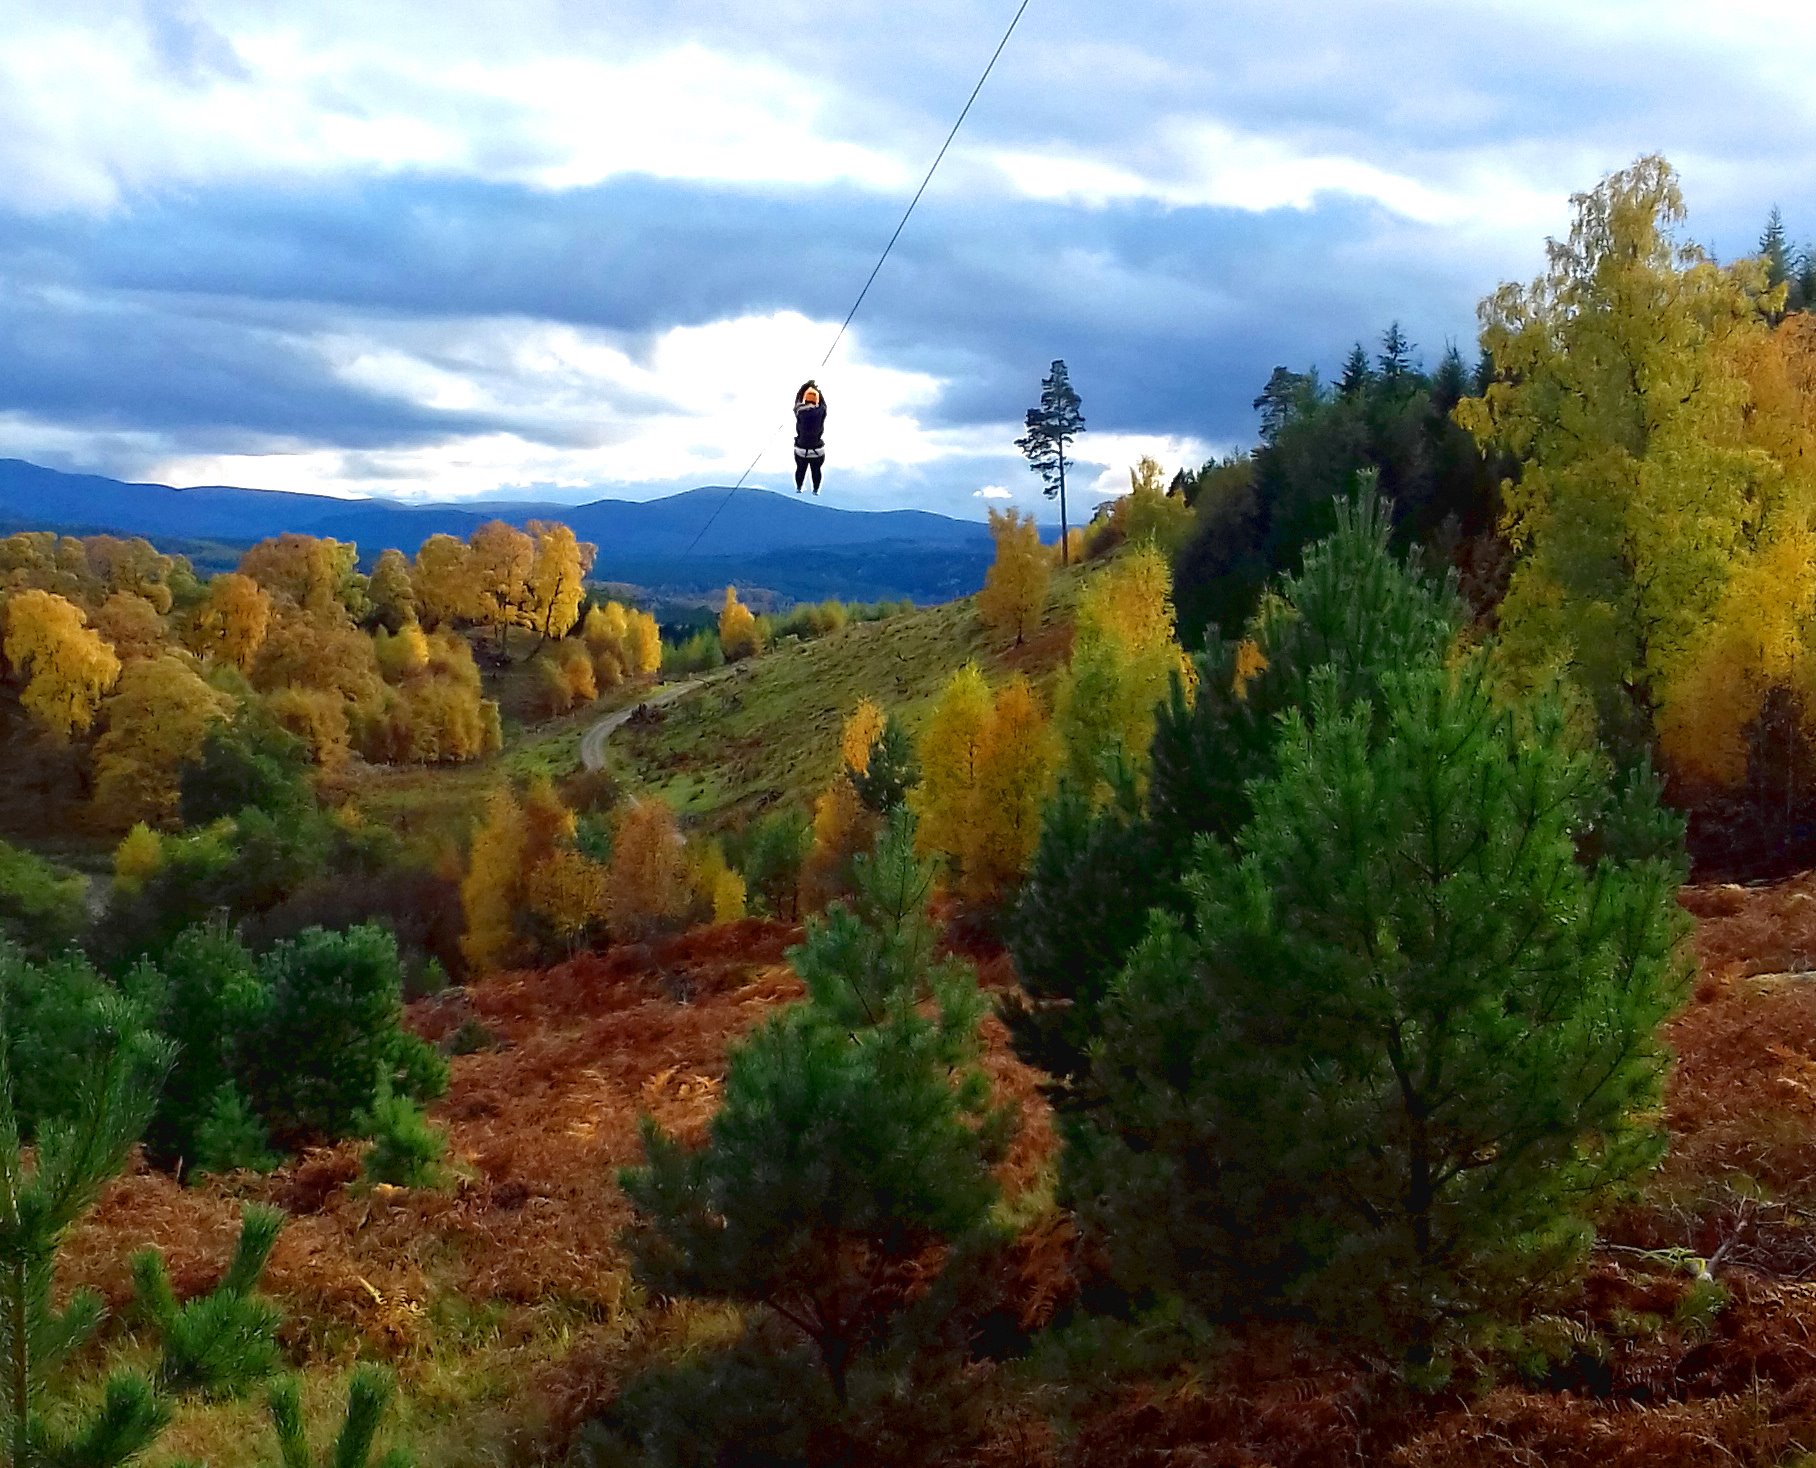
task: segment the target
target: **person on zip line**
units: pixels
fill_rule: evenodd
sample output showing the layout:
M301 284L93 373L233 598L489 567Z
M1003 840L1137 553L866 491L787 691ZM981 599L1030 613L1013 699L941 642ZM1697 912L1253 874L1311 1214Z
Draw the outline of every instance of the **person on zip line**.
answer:
M827 407L823 397L813 380L808 380L797 392L794 404L796 430L794 443L795 465L794 479L796 492L800 493L809 470L812 477L812 492L817 495L821 488L824 454L823 433Z

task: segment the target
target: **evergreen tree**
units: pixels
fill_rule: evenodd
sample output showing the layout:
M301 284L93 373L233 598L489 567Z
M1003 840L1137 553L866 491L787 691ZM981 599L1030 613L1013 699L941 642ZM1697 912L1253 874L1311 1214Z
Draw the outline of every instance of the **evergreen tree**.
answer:
M1345 398L1353 398L1367 391L1375 382L1375 372L1362 343L1358 341L1354 345L1342 368L1337 385L1338 394Z
M1411 356L1412 346L1395 320L1382 335L1380 352L1377 359L1377 367L1381 385L1389 394L1399 392L1416 378Z
M1757 253L1765 263L1767 288L1774 288L1787 283L1791 277L1793 265L1781 211L1774 204L1758 245Z
M411 1468L412 1458L402 1448L394 1448L374 1460L377 1437L396 1390L390 1374L380 1367L366 1362L354 1368L350 1378L347 1405L342 1425L327 1455L319 1459L311 1452L303 1416L300 1390L295 1378L285 1378L274 1387L269 1398L269 1408L278 1439L281 1468Z
M1149 906L1188 910L1182 880L1201 836L1230 840L1251 819L1250 787L1273 772L1280 716L1305 704L1314 674L1329 668L1347 700L1372 699L1384 675L1448 647L1464 617L1452 583L1435 587L1391 552L1388 511L1376 496L1336 507L1337 531L1307 552L1302 572L1280 580L1242 646L1215 638L1195 660L1195 695L1177 682L1157 713L1146 802L1125 769L1109 806L1093 818L1075 786L1049 806L1035 859L1010 926L1010 940L1026 994L1009 1005L1010 1027L1022 1056L1068 1086L1082 1077L1088 1043L1098 1029L1098 1007L1143 929ZM1256 668L1239 677L1245 645Z
M1065 362L1055 358L1048 376L1043 379L1040 405L1027 411L1024 437L1016 441L1017 448L1028 458L1031 468L1042 476L1045 495L1050 498L1057 496L1060 504L1062 563L1069 559L1069 532L1066 497L1066 448L1085 427L1079 396L1071 386Z
M933 873L915 857L912 819L898 808L878 855L858 862L856 908L835 904L791 956L809 989L809 1000L770 1019L729 1057L723 1101L704 1145L689 1149L645 1121L646 1163L620 1177L638 1213L626 1239L640 1280L653 1291L763 1305L812 1343L836 1399L846 1402L850 1372L864 1350L887 1340L906 1303L893 1280L907 1262L981 1235L995 1195L989 1168L1007 1137L1006 1114L990 1108L988 1082L976 1064L983 1006L968 968L934 960L934 932L924 913Z
M1657 1159L1663 1139L1646 1124L1667 1062L1656 1028L1686 993L1688 921L1675 904L1682 855L1584 860L1578 840L1615 802L1601 756L1582 752L1556 706L1542 701L1518 713L1496 705L1481 656L1454 670L1433 654L1382 678L1373 703L1349 700L1333 666L1313 673L1305 708L1287 713L1273 773L1252 786L1252 816L1234 839L1200 842L1188 875L1193 921L1159 913L1106 1002L1092 1076L1101 1103L1075 1122L1063 1162L1064 1186L1125 1287L1178 1296L1209 1314L1274 1310L1425 1351L1450 1323L1500 1305L1578 1256L1588 1230L1586 1209ZM1681 851L1681 829L1653 805L1639 813L1651 851Z
M847 765L847 774L862 804L870 811L880 816L903 804L910 789L920 780L920 769L911 736L898 718L886 716L870 747L863 770Z
M169 1421L175 1392L234 1395L266 1373L275 1359L275 1313L254 1291L282 1217L273 1210L248 1208L236 1255L219 1287L207 1296L179 1305L156 1255L141 1256L133 1266L141 1286L140 1305L161 1335L161 1355L154 1377L121 1368L108 1375L97 1403L79 1412L52 1398L68 1363L91 1340L105 1313L94 1291L76 1291L59 1311L52 1301L57 1257L70 1231L95 1204L105 1184L117 1174L155 1105L158 1087L172 1057L169 1043L147 1037L122 1005L88 1050L72 1061L80 1104L72 1116L41 1122L29 1157L22 1144L9 1063L0 1049L0 1463L6 1468L117 1468L151 1445Z

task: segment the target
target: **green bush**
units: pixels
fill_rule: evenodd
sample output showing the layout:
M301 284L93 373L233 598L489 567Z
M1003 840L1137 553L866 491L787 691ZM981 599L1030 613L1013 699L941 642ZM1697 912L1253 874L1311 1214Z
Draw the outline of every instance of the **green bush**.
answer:
M358 1117L358 1131L371 1140L361 1162L364 1181L413 1188L437 1187L442 1179L441 1163L447 1149L447 1135L430 1124L418 1105L406 1096L395 1095L387 1085L382 1087L371 1108Z
M79 874L67 872L32 853L0 840L0 938L11 941L32 958L48 958L69 948L81 937L87 926L87 883Z
M236 1112L244 1112L244 1102L235 1089L243 1049L264 1021L269 1002L268 988L246 949L230 929L217 921L182 932L158 960L157 1028L177 1044L177 1058L146 1136L147 1153L156 1164L167 1168L186 1160L213 1172L254 1165L265 1149L254 1136L233 1140ZM213 1127L209 1145L198 1146L204 1125Z
M725 660L717 631L711 628L703 628L679 644L664 644L661 671L663 678L674 678L712 670L724 666Z
M109 983L77 952L36 964L11 943L0 942L0 1056L11 1079L12 1104L24 1137L34 1137L44 1125L73 1118L83 1108L88 1056L146 1044L153 1038L157 986L153 977L136 973L126 993Z
M368 926L337 933L316 929L274 946L258 963L270 997L261 1023L242 1052L242 1085L275 1136L286 1142L354 1134L362 1112L370 1111L386 1082L399 1094L421 1100L440 1095L446 1086L447 1064L432 1046L403 1030L401 967L395 938L384 929Z
M180 811L185 826L201 826L251 807L268 812L305 810L314 805L308 770L308 754L303 742L268 718L247 712L233 725L216 726L207 735L198 753L179 770Z
M858 865L859 911L835 905L791 955L810 998L774 1017L732 1051L722 1103L703 1146L686 1148L645 1119L646 1164L620 1174L638 1215L626 1238L639 1279L651 1290L766 1306L811 1341L834 1397L846 1405L854 1364L889 1343L901 1319L901 1299L889 1283L899 1268L944 1246L961 1246L986 1232L996 1192L990 1169L1007 1139L1008 1113L991 1108L988 1080L976 1064L983 1005L969 969L935 960L936 934L924 911L933 872L914 857L912 821L899 811L878 856Z
M1576 747L1555 707L1497 708L1481 658L1450 669L1434 654L1405 672L1376 678L1372 700L1357 701L1334 666L1311 676L1306 711L1286 713L1272 772L1249 789L1250 817L1233 841L1201 841L1187 878L1193 921L1161 911L1104 1003L1091 1073L1098 1105L1078 1115L1062 1163L1064 1190L1126 1289L1179 1295L1208 1314L1277 1312L1422 1351L1475 1312L1497 1310L1577 1259L1594 1203L1656 1161L1663 1139L1649 1126L1667 1060L1656 1029L1686 993L1685 918L1675 901L1682 859L1585 860L1578 841L1614 800L1604 761ZM1672 820L1653 807L1650 846L1669 851Z
M777 918L792 920L797 912L797 891L800 868L812 843L811 826L805 814L793 807L769 812L726 840L727 861L746 879L747 899L753 909Z
M208 1110L195 1129L189 1145L190 1171L198 1176L239 1171L270 1172L282 1163L282 1157L271 1148L268 1128L233 1084L224 1085L217 1091Z

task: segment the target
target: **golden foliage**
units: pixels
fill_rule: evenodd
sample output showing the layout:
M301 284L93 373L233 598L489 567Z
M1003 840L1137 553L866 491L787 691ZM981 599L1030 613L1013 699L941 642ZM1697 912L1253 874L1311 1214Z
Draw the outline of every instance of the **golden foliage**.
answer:
M599 693L595 661L583 643L569 641L560 643L537 659L537 669L541 681L544 706L551 715L564 713L581 704L593 701Z
M840 775L816 798L812 827L812 841L797 880L797 904L803 912L818 912L834 899L851 891L852 859L873 845L881 822L862 804L850 780Z
M1186 676L1190 668L1175 639L1170 574L1166 559L1149 543L1133 548L1095 578L1079 602L1071 663L1057 685L1055 720L1067 772L1087 791L1103 789L1105 763L1119 750L1138 774L1145 772L1158 704L1166 697L1172 676Z
M476 620L479 616L475 586L470 570L472 554L467 545L451 535L437 534L426 539L418 550L412 567L412 586L418 619L431 628L447 627L459 622Z
M653 615L609 601L589 609L582 630L582 638L592 659L597 686L602 690L613 687L626 679L651 675L660 669L662 652L659 628Z
M117 827L136 822L168 823L176 820L179 803L178 774L183 763L198 753L210 727L230 716L232 700L212 688L196 673L185 656L167 654L126 664L115 691L103 706L107 728L95 745L95 806L104 821Z
M608 873L605 866L570 846L553 851L528 872L524 887L524 905L573 951L588 932L605 918Z
M387 628L395 629L417 621L416 596L409 562L399 549L388 548L380 553L367 587L367 595L374 613Z
M630 801L620 809L616 820L610 870L608 908L614 937L635 942L684 915L689 904L690 887L686 850L672 811L660 798L651 797Z
M1268 666L1268 660L1257 641L1252 638L1244 638L1237 646L1235 654L1232 689L1237 697L1245 699L1248 683Z
M761 635L753 613L737 599L735 587L727 586L719 622L719 632L722 651L727 663L757 655L761 649Z
M885 725L885 716L881 708L871 699L864 697L843 724L840 739L841 762L848 769L860 775L868 773L870 754Z
M389 683L398 683L410 676L424 672L429 665L429 640L419 624L412 621L404 623L394 634L380 627L372 636L374 655L381 676Z
M112 593L95 613L93 624L96 631L112 648L123 663L157 656L168 643L168 628L152 603L134 592L117 591Z
M1032 515L1025 516L1012 509L1000 512L992 507L989 513L990 530L995 544L995 557L977 599L978 614L985 625L1000 636L1013 633L1018 646L1039 626L1046 605L1052 560L1040 541L1038 528Z
M472 585L472 619L497 630L501 647L507 627L529 625L530 577L535 561L535 545L528 534L496 519L479 527L471 536L466 571Z
M268 694L265 706L279 725L302 740L314 762L328 770L335 770L344 765L351 751L352 732L345 701L335 691L288 684Z
M362 752L371 761L393 763L444 763L470 761L499 751L502 741L497 704L482 697L481 679L466 639L446 630L424 636L415 624L408 624L387 647L384 633L374 635L375 654L382 666L388 659L396 670L397 684L385 688L379 712L361 711L359 741Z
M1506 534L1520 552L1499 617L1498 661L1515 689L1563 678L1593 706L1602 736L1629 753L1665 739L1668 757L1699 778L1731 780L1739 774L1734 707L1758 709L1784 627L1753 567L1770 563L1792 572L1805 553L1798 543L1816 517L1816 463L1807 324L1771 331L1766 321L1783 303L1757 259L1723 266L1677 235L1685 212L1676 174L1663 159L1651 156L1578 197L1569 238L1549 245L1547 270L1529 286L1503 285L1481 307L1482 341L1499 372L1482 396L1460 402L1454 416L1486 446L1520 459L1520 474L1502 485Z
M692 848L690 862L695 908L716 925L739 920L746 915L746 885L742 876L728 866L721 845L715 840L703 840Z
M357 547L353 543L289 533L262 541L247 551L239 566L240 573L251 578L275 598L324 616L346 608L351 599L357 563Z
M127 893L135 893L161 870L164 864L163 839L148 825L141 821L133 826L114 850L114 884Z
M1023 874L1038 842L1041 811L1059 761L1058 745L1036 692L1023 676L1012 678L993 697L974 663L955 674L938 701L920 742L921 781L909 797L919 819L918 840L921 850L946 857L959 891L972 900L984 900L998 894Z
M461 946L468 965L477 974L485 974L508 963L518 952L515 919L516 897L525 872L529 832L522 808L508 787L499 787L488 798L483 822L473 837L467 871L460 888L466 927Z
M196 612L191 643L198 654L248 672L268 635L273 615L272 599L254 578L239 573L225 573L211 579L207 598Z
M98 706L119 675L121 663L107 643L87 625L83 612L64 597L42 590L30 589L13 593L6 602L4 653L15 675L28 678L21 699L24 709L57 738L64 741L92 726Z
M596 547L578 542L569 526L533 520L528 527L535 548L527 577L525 612L526 623L546 638L564 638L573 629L584 594L585 577L594 562Z

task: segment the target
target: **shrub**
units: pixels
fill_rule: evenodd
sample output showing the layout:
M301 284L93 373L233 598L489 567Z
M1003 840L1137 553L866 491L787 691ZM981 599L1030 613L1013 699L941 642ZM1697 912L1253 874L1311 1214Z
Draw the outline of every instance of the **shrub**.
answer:
M674 678L709 671L724 666L727 660L717 632L711 628L699 630L682 643L664 647L660 671L665 678Z
M216 1093L209 1109L195 1128L190 1145L191 1173L199 1175L240 1171L270 1172L282 1163L282 1157L271 1148L268 1128L233 1085L225 1084Z
M1422 1351L1469 1314L1499 1308L1574 1261L1588 1233L1586 1210L1659 1157L1663 1141L1646 1123L1667 1064L1656 1027L1687 992L1686 918L1675 904L1679 859L1584 860L1577 841L1614 802L1604 762L1576 747L1557 708L1497 709L1481 658L1453 670L1432 656L1405 673L1382 676L1375 704L1346 701L1334 668L1312 678L1308 714L1287 713L1274 772L1251 788L1252 814L1234 842L1200 841L1188 880L1194 921L1158 914L1107 1000L1091 1074L1101 1106L1082 1113L1062 1165L1066 1187L1125 1287L1179 1294L1209 1314L1271 1309ZM1670 820L1651 807L1652 848L1670 850Z
M688 1148L645 1119L646 1164L620 1175L638 1216L626 1240L641 1282L656 1291L764 1305L812 1342L835 1399L846 1405L851 1368L861 1354L887 1340L905 1305L892 1279L913 1260L936 1272L935 1255L985 1232L996 1190L989 1170L1007 1136L1007 1115L991 1109L988 1080L976 1064L983 1004L968 968L934 960L936 932L924 912L933 872L913 855L912 822L898 811L879 857L859 864L859 911L835 907L790 956L811 997L770 1020L730 1054L722 1104L703 1146Z
M308 750L302 741L269 718L247 713L234 725L211 728L198 754L179 770L180 812L185 826L205 825L249 807L270 811L301 809L313 803L307 774Z
M364 1181L410 1188L435 1188L442 1179L441 1163L447 1149L447 1135L430 1124L419 1106L407 1097L394 1094L387 1085L382 1085L370 1109L361 1113L357 1120L357 1130L371 1140L361 1162Z
M434 991L429 967L439 966L443 988L449 975L465 976L465 960L460 946L464 920L458 882L428 871L393 868L373 874L353 875L327 874L311 879L272 908L249 919L243 927L248 942L256 951L315 927L340 930L368 924L380 925L395 936L404 966L404 997L409 1001Z
M0 935L33 957L44 958L66 949L80 937L87 925L86 882L77 874L66 872L33 854L0 840Z
M366 926L339 933L316 929L275 945L258 963L271 997L263 1021L245 1050L244 1083L258 1111L280 1140L352 1135L387 1083L400 1095L429 1100L446 1089L446 1063L432 1047L402 1028L402 983L396 940L381 928Z
M804 812L791 808L768 813L727 840L727 858L744 877L748 899L755 908L774 917L791 920L796 910L796 890L802 864L812 839L812 829Z

